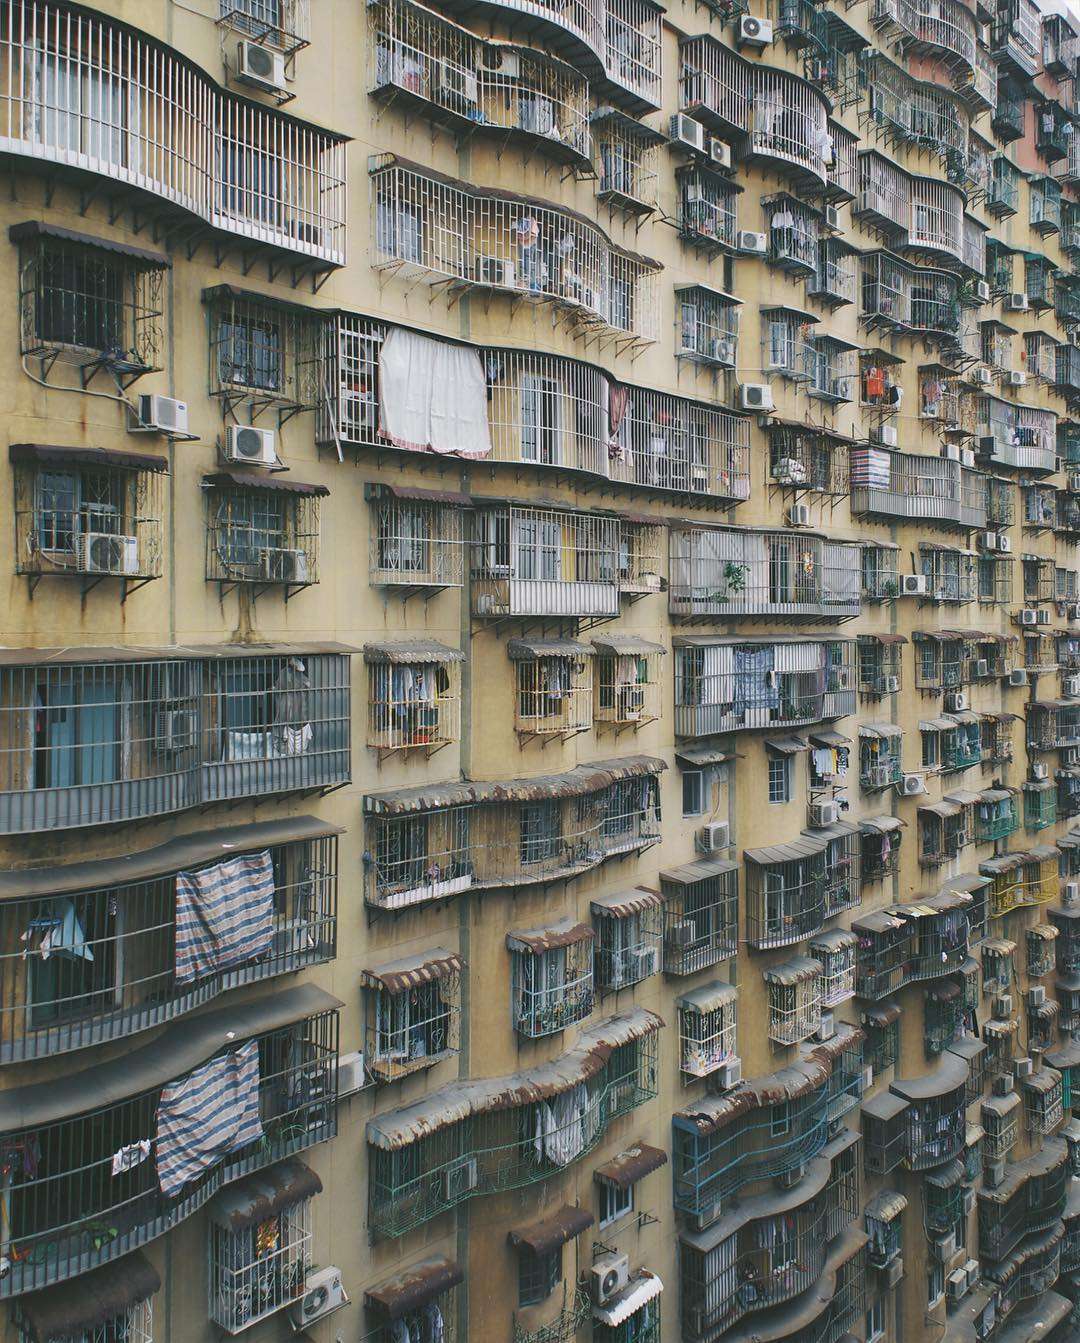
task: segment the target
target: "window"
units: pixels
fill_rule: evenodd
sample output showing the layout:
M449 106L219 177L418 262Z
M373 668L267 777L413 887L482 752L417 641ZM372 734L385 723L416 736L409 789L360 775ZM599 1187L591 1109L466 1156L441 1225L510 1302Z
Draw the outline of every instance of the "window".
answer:
M62 53L43 52L37 61L37 104L34 109L36 135L43 143L53 148L83 154L117 167L127 166L128 104L124 83L119 77L106 71L92 69L88 60Z
M928 1277L927 1302L928 1308L933 1308L941 1301L944 1295L945 1273L944 1265L936 1263L928 1265Z
M547 1298L562 1279L562 1246L546 1254L537 1255L522 1249L519 1260L519 1308L538 1304Z
M885 1302L879 1299L873 1303L866 1315L866 1333L867 1343L875 1343L885 1337Z
M381 200L376 203L376 246L379 254L422 265L424 252L424 235L423 222L420 212L402 205L397 205Z
M785 756L770 755L769 759L768 780L768 799L770 803L785 803L791 801L791 777L790 760Z
M443 997L442 987L437 980L417 986L406 992L392 993L380 989L376 998L376 1059L381 1062L427 1059L442 1055L450 1049L450 1009Z
M32 1028L37 1029L58 1021L106 1012L118 1004L121 990L118 951L122 944L122 905L86 894L69 897L35 902L25 930L24 954L27 958L27 998ZM52 955L48 952L46 943L59 947Z
M923 731L921 735L922 743L922 765L924 769L936 769L940 762L940 737L938 731Z
M122 708L122 678L106 667L89 676L54 671L38 684L34 694L33 739L33 787L39 789L105 784L120 779L121 722L128 719Z
M37 544L42 552L76 553L79 535L86 533L118 534L124 513L124 483L119 473L88 471L42 471L36 476L34 512Z
M705 812L704 787L704 771L683 771L682 778L682 792L683 796L682 813L684 817L692 817L701 815Z
M550 860L557 854L561 839L560 811L556 802L524 803L520 810L520 860L523 865Z
M265 314L249 314L231 313L229 317L218 319L215 343L218 362L217 377L222 387L239 386L270 392L280 392L283 386L283 335L281 323Z
M35 333L39 341L105 352L124 353L129 342L124 338L127 327L127 270L121 257L108 257L94 249L69 246L47 246L41 250L38 266L38 281L36 289Z
M554 380L531 374L523 374L521 390L521 451L523 460L550 465L560 462L560 403L558 387Z
M599 1186L600 1207L599 1212L599 1225L602 1229L631 1212L634 1205L634 1188L632 1184L624 1188L606 1181Z
M377 550L379 568L390 573L425 573L429 568L428 552L431 541L428 521L422 510L402 507L385 508L379 511Z
M218 144L218 207L223 214L275 227L279 226L284 197L280 174L280 164L270 153L252 146L234 143L222 136Z

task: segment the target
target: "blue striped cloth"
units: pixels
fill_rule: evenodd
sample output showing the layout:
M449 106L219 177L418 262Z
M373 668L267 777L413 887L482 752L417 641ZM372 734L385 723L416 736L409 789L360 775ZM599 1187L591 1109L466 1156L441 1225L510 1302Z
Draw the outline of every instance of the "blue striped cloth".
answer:
M156 1114L156 1161L159 1184L163 1194L172 1197L223 1156L263 1137L259 1106L260 1067L257 1042L250 1042L236 1051L218 1056L163 1089Z
M272 946L275 886L271 854L267 850L234 858L196 872L179 872L176 879L176 929L175 976L178 984L188 983L222 969L244 963L267 953Z

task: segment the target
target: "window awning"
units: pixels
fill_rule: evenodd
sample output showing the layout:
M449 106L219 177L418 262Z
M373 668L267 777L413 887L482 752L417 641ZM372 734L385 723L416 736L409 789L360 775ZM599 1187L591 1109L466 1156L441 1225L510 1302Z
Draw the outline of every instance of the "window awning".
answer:
M893 1221L905 1211L908 1205L908 1201L904 1195L896 1191L886 1189L879 1192L865 1207L865 1216L870 1219L885 1223Z
M942 1190L948 1190L956 1187L964 1181L965 1167L963 1161L956 1159L941 1167L926 1172L923 1177L926 1184Z
M768 739L764 743L767 750L786 755L794 755L809 749L808 740L795 736L788 736Z
M611 1184L623 1189L629 1188L650 1173L667 1164L668 1154L662 1149L641 1143L620 1153L594 1170L594 1180L600 1183Z
M165 253L132 245L116 240L83 233L42 221L30 220L9 227L9 241L16 243L46 238L122 255L144 268L164 270L172 268L172 258Z
M577 658L591 656L593 652L592 645L570 639L518 639L510 639L506 645L508 658L513 661L530 660L547 657Z
M1000 1036L1009 1036L1018 1032L1018 1022L1014 1019L1001 1020L997 1019L989 1019L982 1026L984 1035L993 1037ZM989 1098L984 1104L988 1103Z
M975 1147L985 1136L985 1130L979 1124L967 1123L965 1131L965 1147L969 1149Z
M926 720L919 720L918 727L920 732L935 731L953 731L957 725L956 721L951 717L939 717Z
M511 1229L508 1236L511 1245L518 1249L524 1249L538 1257L551 1253L579 1235L595 1222L592 1213L581 1207L565 1205L543 1219Z
M634 1280L616 1297L605 1307L593 1306L593 1318L613 1328L618 1326L642 1309L663 1291L663 1283L657 1275L643 1271L643 1275Z
M833 729L819 729L809 733L809 739L812 744L824 747L842 748L851 746L851 738Z
M685 993L676 1000L676 1004L679 1008L704 1014L717 1010L737 1000L738 995L735 987L731 984L719 981L713 981Z
M860 737L885 739L902 736L902 730L898 725L883 723L874 723L872 724L861 724L859 728Z
M424 489L408 486L369 482L365 487L365 498L371 499L384 496L421 502L452 504L461 507L472 507L472 497L461 492Z
M169 464L166 458L155 455L92 447L77 448L30 443L14 443L9 446L9 460L14 465L36 465L53 469L65 466L86 466L102 469L145 471L161 474L169 474Z
M985 1052L987 1047L983 1040L968 1036L951 1042L947 1047L948 1051L965 1060L970 1069Z
M547 951L593 940L595 935L593 928L587 924L574 922L568 918L548 927L507 933L506 943L509 950L539 955Z
M294 480L280 474L263 474L238 469L211 473L203 476L203 486L218 489L237 489L255 491L284 493L312 497L329 497L330 491L328 486Z
M681 765L687 765L696 768L727 763L736 758L734 751L712 746L697 746L695 747L677 747L675 751L676 761Z
M643 656L651 654L667 654L665 646L637 636L614 634L601 636L593 636L592 643L597 654L604 656Z
M871 642L886 645L893 645L906 644L908 641L906 636L900 634L884 633L879 633L875 634L858 634L856 639L860 642Z
M865 1009L862 1014L863 1022L875 1027L885 1027L893 1024L899 1020L902 1014L900 1007L895 1004L888 1003L871 1006Z
M378 1310L386 1320L394 1321L419 1309L430 1301L464 1281L464 1271L456 1262L444 1256L439 1256L428 1259L405 1270L379 1287L368 1289L365 1294L366 1304Z
M1046 1095L1062 1085L1061 1074L1049 1067L1044 1067L1039 1071L1020 1079L1021 1086L1040 1095Z
M971 790L957 789L945 795L943 800L956 803L961 806L975 805L981 801L982 797L981 793Z
M161 1288L161 1279L157 1271L139 1250L55 1286L20 1296L19 1309L36 1343L48 1343L52 1340L78 1338L101 1328L114 1318L153 1296Z
M815 978L821 974L823 968L819 960L800 956L778 965L768 967L761 973L765 983L782 986L795 986Z
M942 819L950 818L959 815L962 810L961 804L948 801L944 798L938 801L921 805L916 809L921 813L930 813Z
M1000 938L988 938L983 940L981 947L984 953L988 951L992 954L1003 957L1013 955L1016 950L1016 943L1008 939Z
M816 935L810 939L809 946L812 953L823 951L827 953L836 953L856 947L858 943L858 938L856 934L848 930L842 929L833 929Z
M214 1199L209 1210L210 1220L230 1231L241 1231L268 1220L282 1211L321 1193L323 1186L319 1176L300 1160L292 1159L228 1185Z
M1047 924L1040 924L1028 929L1027 932L1028 939L1051 941L1055 940L1059 935L1060 930L1055 926Z
M463 662L465 657L462 651L433 639L366 643L363 649L365 662L375 664L414 664Z
M883 910L878 910L862 916L852 922L852 929L857 932L874 933L881 933L900 930L905 927L905 921Z
M1006 853L984 860L980 865L980 872L994 876L1017 869L1026 861L1027 855L1023 853Z
M737 872L739 868L738 863L729 860L704 859L671 869L662 870L659 874L660 881L674 885L691 886L703 881Z
M825 852L828 842L825 837L813 837L805 834L793 841L783 844L744 851L744 859L759 865L767 865L786 862L797 861L803 858L813 857Z
M895 817L886 815L869 818L863 818L859 823L862 832L890 833L904 827L906 823Z
M643 887L633 889L595 898L591 902L591 911L595 916L617 919L623 919L643 912L648 909L662 906L666 901L660 892Z
M395 994L418 987L423 984L443 979L462 972L466 963L458 954L442 948L436 948L430 951L372 968L361 969L361 982L364 987L384 990L389 993Z
M994 804L1012 799L1016 791L1009 788L995 788L984 789L978 796L980 801L990 804Z
M960 1058L946 1054L942 1056L937 1069L932 1073L913 1079L895 1079L891 1085L894 1093L910 1101L920 1101L942 1097L966 1084L968 1076L968 1064Z

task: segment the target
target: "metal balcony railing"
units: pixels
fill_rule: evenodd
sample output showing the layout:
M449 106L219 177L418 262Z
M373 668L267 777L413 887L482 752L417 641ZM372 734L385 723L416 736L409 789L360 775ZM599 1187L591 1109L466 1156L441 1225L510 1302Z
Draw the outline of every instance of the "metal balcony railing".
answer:
M987 503L986 476L949 459L859 447L851 450L851 509L853 514L863 513L936 522L942 526L966 529L985 527Z

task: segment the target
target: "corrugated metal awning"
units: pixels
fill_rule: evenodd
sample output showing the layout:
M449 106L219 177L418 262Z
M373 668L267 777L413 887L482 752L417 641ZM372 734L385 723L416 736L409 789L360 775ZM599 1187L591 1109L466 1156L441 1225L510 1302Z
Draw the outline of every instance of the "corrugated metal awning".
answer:
M442 947L412 957L400 959L377 967L361 969L361 982L365 987L384 990L392 994L414 988L426 983L447 978L464 970L465 962L461 956Z
M641 1143L626 1150L594 1170L594 1181L617 1186L623 1189L629 1188L650 1173L667 1164L668 1154L662 1149Z
M767 739L764 744L766 749L784 755L794 755L809 749L809 744L806 739L795 736L787 736Z
M963 1182L965 1171L964 1161L956 1159L943 1166L924 1172L923 1179L926 1184L942 1190L948 1190L956 1187Z
M860 819L859 826L862 831L868 833L890 833L905 827L906 823L895 817L886 815L876 817Z
M591 911L595 916L620 919L641 913L648 909L662 906L665 902L664 896L659 892L642 887L632 889L594 898L591 902Z
M565 1205L543 1219L510 1230L508 1238L512 1246L519 1249L523 1248L538 1257L550 1254L585 1231L594 1221L593 1214L584 1208L569 1205Z
M203 476L203 485L217 489L236 489L293 494L312 497L327 497L330 493L328 486L294 480L279 474L265 474L238 469L234 470L221 470Z
M819 976L823 969L821 962L811 958L800 956L778 965L768 967L761 974L766 983L784 986L794 986Z
M593 940L596 934L590 924L578 923L568 918L547 927L529 930L508 932L506 936L506 944L509 950L539 955L547 951Z
M1061 1074L1051 1067L1045 1067L1027 1077L1018 1079L1022 1086L1041 1095L1046 1095L1062 1084Z
M1013 852L1003 854L987 859L980 863L980 871L994 876L1014 870L1023 865L1027 858L1026 854L1022 852Z
M860 724L859 729L860 737L887 739L902 736L902 729L894 724L878 723Z
M823 747L842 748L851 746L851 738L833 729L818 729L809 733L809 739L811 743Z
M920 805L917 809L920 813L931 813L943 819L959 815L962 810L961 804L947 801L944 797L938 801Z
M365 644L363 650L365 662L377 664L410 664L464 662L465 656L462 651L433 639L422 640L371 642Z
M369 499L385 495L395 498L422 502L451 504L461 507L471 507L472 499L470 495L455 491L425 489L409 486L370 481L365 487L365 497Z
M980 946L984 952L988 951L997 956L1012 956L1016 950L1016 943L1008 939L1000 938L985 938Z
M983 790L978 796L979 800L988 804L994 804L1012 799L1015 794L1015 790L1008 788L993 787Z
M942 1055L937 1068L933 1073L910 1079L894 1079L891 1086L894 1093L911 1101L919 1101L941 1097L965 1085L968 1078L968 1067L964 1060L947 1054Z
M737 1000L737 990L733 985L720 981L712 981L687 992L676 999L676 1005L681 1008L703 1014L711 1012Z
M919 721L918 726L920 732L929 731L953 731L957 725L952 717L938 717Z
M794 861L824 853L828 842L824 837L812 837L803 833L798 839L784 844L754 849L744 850L744 859L759 865L766 865Z
M220 1226L232 1232L239 1232L270 1219L282 1211L322 1192L323 1186L319 1176L300 1160L291 1159L228 1185L214 1198L209 1210L210 1219Z
M908 1201L904 1195L896 1191L886 1189L879 1192L867 1204L864 1211L866 1218L885 1223L893 1221L903 1213L908 1205Z
M727 763L736 758L736 754L733 750L712 746L702 746L686 747L680 746L675 749L675 759L681 765L689 765L694 768Z
M903 929L905 925L904 920L884 910L877 910L862 916L852 922L852 929L857 932L880 933Z
M142 1253L137 1251L60 1284L19 1296L19 1310L35 1343L50 1343L54 1340L77 1339L93 1333L157 1293L161 1286L160 1275Z
M367 1289L365 1295L367 1307L376 1309L387 1320L394 1321L419 1309L430 1301L464 1281L465 1274L460 1265L445 1256L430 1258L403 1271L379 1287Z
M675 885L690 886L709 879L726 875L739 870L739 863L730 860L702 859L676 868L662 870L659 874L660 881Z
M570 639L517 638L509 640L506 646L507 655L510 660L530 660L546 657L583 657L593 655L593 645Z
M40 220L30 220L9 226L9 241L16 243L47 238L70 243L100 251L104 251L122 255L146 268L163 270L172 268L172 258L165 253L132 245L115 239L105 238L72 230Z
M822 951L833 954L858 946L858 938L856 934L848 930L842 929L833 929L816 935L810 939L809 946L811 953Z
M14 443L9 446L9 460L16 465L31 464L54 468L70 465L87 466L102 469L145 471L161 474L169 474L169 464L167 458L155 455L92 447L69 447L31 443Z
M647 640L639 636L620 634L592 636L592 644L597 653L605 656L666 654L667 650L664 645Z
M1052 941L1058 937L1060 930L1055 926L1048 924L1040 924L1028 929L1027 934L1029 939Z
M863 1010L862 1016L864 1023L876 1027L885 1027L898 1022L902 1014L900 1007L891 1003L873 1005Z
M975 805L981 801L982 797L981 793L972 790L958 789L952 791L945 795L943 800L954 802L961 806Z
M605 1306L593 1306L593 1318L613 1328L617 1327L642 1309L663 1291L663 1283L657 1275L642 1270L642 1275L633 1281L617 1296Z

